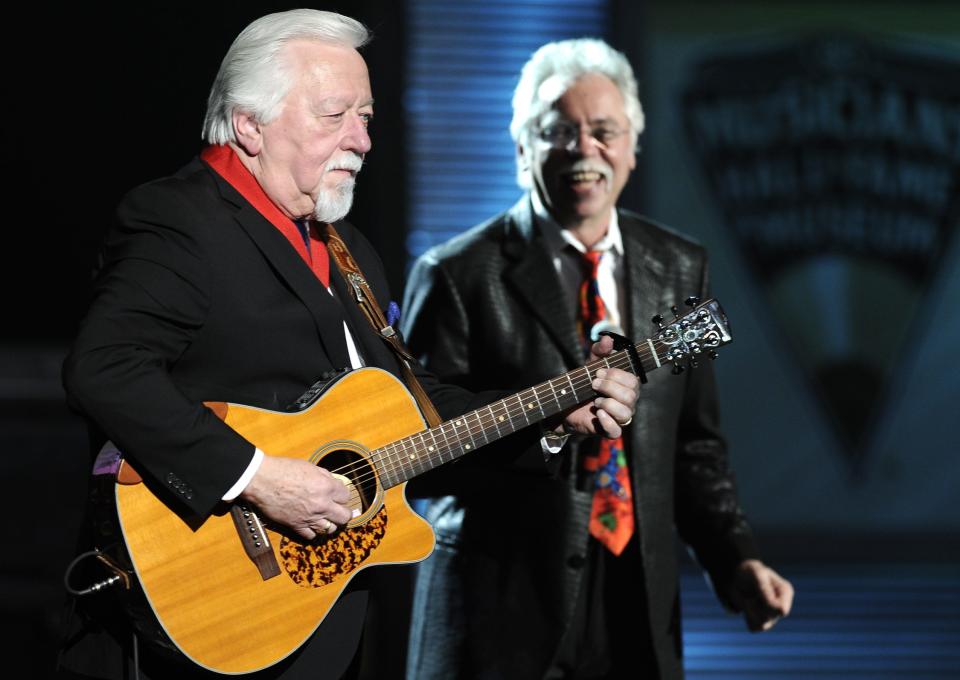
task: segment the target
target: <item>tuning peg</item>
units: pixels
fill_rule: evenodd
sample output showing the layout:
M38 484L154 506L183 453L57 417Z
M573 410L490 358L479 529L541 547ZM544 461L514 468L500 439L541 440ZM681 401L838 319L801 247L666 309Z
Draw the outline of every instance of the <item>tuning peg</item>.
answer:
M658 314L653 316L651 320L653 323L657 325L659 329L663 329L663 315Z
M671 305L671 310L674 314L676 318L679 318L679 311L677 305Z
M718 356L718 354L715 350L711 349L707 354L708 356L711 360L715 360Z
M695 357L691 357L689 361L689 363L690 367L694 369L699 367L699 363Z
M684 372L684 368L682 365L678 364L674 364L672 370L672 374L674 375L678 375Z
M700 302L700 298L696 296L690 296L685 299L684 303L689 307L693 307L697 306Z

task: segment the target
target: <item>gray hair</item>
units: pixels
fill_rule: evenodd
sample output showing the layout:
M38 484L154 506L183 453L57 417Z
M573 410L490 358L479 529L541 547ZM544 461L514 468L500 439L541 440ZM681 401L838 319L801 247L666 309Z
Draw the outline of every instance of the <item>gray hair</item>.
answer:
M638 86L632 69L626 57L600 39L582 38L548 43L539 48L524 65L512 99L513 116L510 126L510 133L515 142L528 148L538 120L576 80L586 75L596 73L607 77L618 87L625 104L625 111L631 127L634 151L638 149L638 138L644 127L644 116L638 95ZM518 155L517 162L517 181L523 189L532 187L529 170Z
M241 110L252 114L259 122L268 123L280 113L282 102L294 83L289 67L280 56L281 50L290 40L309 39L358 49L370 40L369 31L358 21L336 13L309 9L297 9L267 15L252 22L235 39L224 58L210 92L203 127L203 138L211 144L223 144L236 141L232 118L234 111Z

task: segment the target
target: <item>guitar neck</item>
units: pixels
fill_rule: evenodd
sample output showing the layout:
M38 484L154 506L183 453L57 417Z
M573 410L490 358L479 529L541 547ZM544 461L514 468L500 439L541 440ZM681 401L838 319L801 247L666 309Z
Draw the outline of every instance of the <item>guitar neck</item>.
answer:
M668 357L669 347L662 342L649 339L634 346L635 354L629 350L620 351L547 381L438 425L387 445L371 453L384 488L392 487L533 424L594 398L598 394L591 386L597 369L618 368L638 375L641 371L633 362L639 358L643 372L648 373L662 366L661 357Z

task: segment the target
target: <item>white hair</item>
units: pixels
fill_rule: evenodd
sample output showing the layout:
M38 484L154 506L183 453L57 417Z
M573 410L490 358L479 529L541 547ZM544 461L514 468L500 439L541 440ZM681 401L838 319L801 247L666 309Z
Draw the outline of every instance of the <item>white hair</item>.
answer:
M630 123L634 152L638 149L637 140L644 127L644 115L638 95L638 86L632 69L626 57L600 39L582 38L548 43L539 48L523 67L512 100L513 116L510 126L511 137L518 144L528 149L540 117L581 77L591 74L600 74L610 79L617 87L624 101L626 115ZM517 181L523 189L531 189L532 183L528 167L518 154L517 163Z
M203 127L203 138L211 144L223 144L236 141L232 114L238 109L253 115L260 123L268 123L280 113L283 100L294 84L293 75L281 55L282 48L291 40L306 39L359 49L370 40L369 31L358 21L336 13L310 9L298 9L266 15L252 22L235 39L224 58L210 92Z

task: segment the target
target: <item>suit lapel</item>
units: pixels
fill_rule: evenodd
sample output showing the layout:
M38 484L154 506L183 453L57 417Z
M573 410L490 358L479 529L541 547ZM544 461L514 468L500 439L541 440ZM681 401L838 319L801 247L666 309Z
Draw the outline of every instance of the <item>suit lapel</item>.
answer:
M629 315L627 331L633 341L637 342L652 335L656 328L650 320L655 314L665 313L671 303L663 299L664 264L657 254L659 246L644 227L633 218L620 213L619 218L623 240L626 267L626 277L625 286Z
M328 292L281 232L268 221L231 186L213 171L224 200L234 205L236 209L234 216L237 222L256 245L277 275L285 282L294 295L302 301L313 318L317 328L319 340L333 367L350 367L350 362L342 327L343 314L340 305Z
M529 197L525 197L510 210L507 228L508 232L504 247L505 255L515 263L505 271L506 282L516 296L527 304L536 320L544 327L564 356L567 366L580 366L583 362L573 311L573 303L564 296L559 277L553 265L552 256L534 223Z
M658 313L668 314L670 306L677 301L666 299L669 292L665 283L667 262L654 231L638 220L621 212L619 217L623 239L626 267L626 286L629 314L629 332L632 342L639 342L654 335L657 329L650 319ZM659 397L655 394L656 387L641 387L640 396L636 406L635 421L646 423L648 427L635 427L631 433L629 445L632 449L629 468L634 495L635 519L638 534L643 545L653 539L644 528L649 514L642 509L652 504L657 481L662 475L661 463L651 456L643 454L645 443L649 441L652 424L657 422L655 403Z

